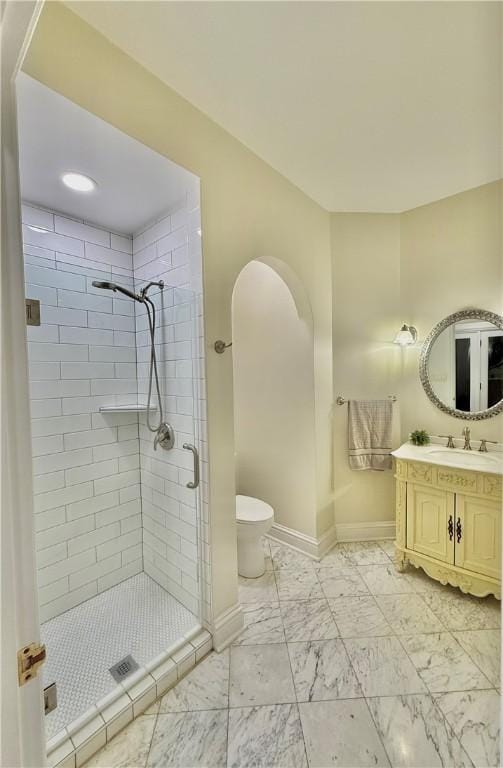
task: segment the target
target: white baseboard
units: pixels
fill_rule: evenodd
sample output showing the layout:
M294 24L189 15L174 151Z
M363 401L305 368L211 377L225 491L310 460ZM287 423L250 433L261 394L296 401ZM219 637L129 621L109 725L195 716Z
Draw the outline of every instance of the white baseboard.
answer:
M268 535L270 538L287 545L315 559L319 560L335 544L336 538L336 529L334 525L318 539L306 535L282 525L278 523L274 523Z
M314 538L289 528L278 523L274 523L268 533L268 537L299 551L314 558L318 558L318 541Z
M378 521L380 522L358 523L340 523L335 525L337 542L346 542L365 541L383 539L395 539L395 521Z
M318 556L320 560L338 541L336 525L332 525L320 538L318 542Z
M234 639L239 636L244 627L244 618L241 604L237 603L214 619L212 628L213 642L213 646L216 651L220 652L233 642Z
M367 541L381 539L395 539L395 521L380 521L371 523L345 523L335 524L318 539L306 535L275 522L268 534L269 538L284 544L317 560L321 559L337 542L344 542Z

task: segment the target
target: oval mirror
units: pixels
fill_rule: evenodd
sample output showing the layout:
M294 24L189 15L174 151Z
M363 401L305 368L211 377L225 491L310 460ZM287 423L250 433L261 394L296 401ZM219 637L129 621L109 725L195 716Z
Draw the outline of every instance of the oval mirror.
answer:
M458 418L476 420L488 418L503 411L503 317L494 313L477 309L468 309L450 315L436 325L425 340L420 356L420 379L429 398L441 410Z

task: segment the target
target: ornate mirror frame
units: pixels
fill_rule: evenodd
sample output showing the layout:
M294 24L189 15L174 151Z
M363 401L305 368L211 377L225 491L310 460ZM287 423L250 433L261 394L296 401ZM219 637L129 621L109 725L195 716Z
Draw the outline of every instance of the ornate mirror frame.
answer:
M437 397L431 385L428 370L429 357L433 344L444 330L455 323L467 320L477 320L491 323L503 331L503 317L495 313L475 308L458 311L448 316L441 321L434 327L425 340L421 351L419 365L419 376L424 389L430 400L442 411L454 417L466 420L481 420L489 418L503 412L503 399L491 407L482 411L476 411L468 412L449 407Z

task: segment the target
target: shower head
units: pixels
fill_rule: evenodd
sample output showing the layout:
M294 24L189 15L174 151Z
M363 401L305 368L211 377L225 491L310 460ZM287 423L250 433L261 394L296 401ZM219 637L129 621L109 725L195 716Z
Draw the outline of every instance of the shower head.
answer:
M139 302L143 302L143 298L136 294L126 288L114 283L105 281L93 281L92 284L95 287L101 289L111 290L115 292L119 292Z

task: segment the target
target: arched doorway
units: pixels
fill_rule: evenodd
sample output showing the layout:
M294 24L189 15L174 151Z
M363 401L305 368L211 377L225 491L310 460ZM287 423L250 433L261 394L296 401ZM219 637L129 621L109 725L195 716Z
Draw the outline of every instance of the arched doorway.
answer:
M232 305L236 492L263 499L272 505L275 511L275 528L272 535L280 535L283 528L311 537L316 536L316 486L313 331L311 310L302 285L287 265L277 261L255 260L248 263L239 274L234 287Z

